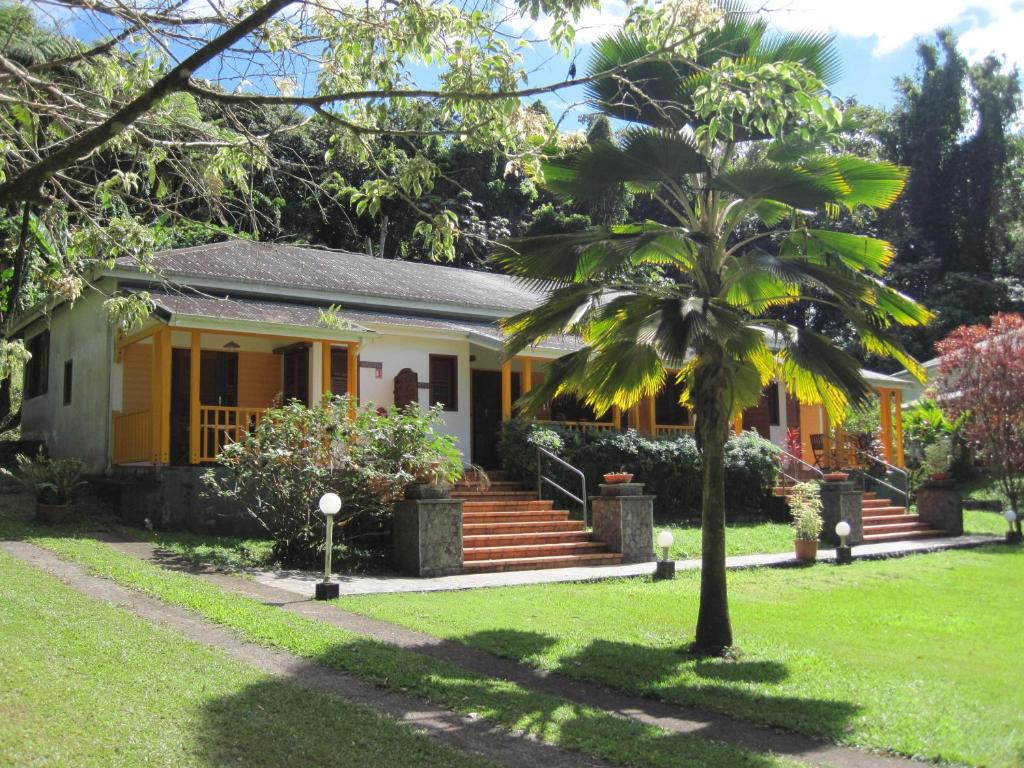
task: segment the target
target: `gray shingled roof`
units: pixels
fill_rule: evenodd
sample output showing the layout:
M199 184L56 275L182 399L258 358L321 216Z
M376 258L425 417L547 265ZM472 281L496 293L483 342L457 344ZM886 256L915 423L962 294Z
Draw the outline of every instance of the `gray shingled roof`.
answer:
M235 240L225 242L157 252L153 259L156 270L167 278L202 278L283 288L322 291L326 294L342 294L486 309L511 313L535 307L543 297L508 276L430 264L378 258L356 253L321 250L305 247ZM135 263L124 258L116 264L120 269L135 269Z
M172 293L150 290L150 295L157 307L170 315L183 315L224 320L235 320L307 327L322 327L320 314L322 307L317 305L263 300L246 297L220 297L189 292ZM366 331L368 326L381 325L451 331L469 336L481 343L500 346L505 338L496 324L479 321L420 316L393 312L376 312L359 309L341 308L337 310L338 316L352 325L352 331ZM578 348L578 340L567 337L554 337L539 345L543 348L558 350L570 350Z

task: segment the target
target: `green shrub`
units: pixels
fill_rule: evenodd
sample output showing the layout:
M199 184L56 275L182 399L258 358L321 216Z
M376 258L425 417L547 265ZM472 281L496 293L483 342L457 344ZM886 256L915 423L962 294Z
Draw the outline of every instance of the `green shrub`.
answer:
M693 437L684 436L669 440L652 440L633 430L623 432L595 431L578 432L516 419L505 423L499 445L502 465L511 478L534 484L537 476L536 447L541 444L584 472L590 493L595 495L603 473L620 470L634 474L635 481L646 483L646 492L655 495L655 513L662 519L699 517L701 502L701 457ZM726 494L727 512L730 517L774 513L772 492L778 472L777 451L771 443L752 431L730 438L726 448ZM545 466L547 475L571 490L577 487L576 480L550 463Z
M316 566L322 560L325 531L324 516L317 510L320 496L330 490L342 496L344 506L338 518L339 563L353 553L346 547L358 533L379 532L390 523L392 502L400 497L406 485L415 481L452 482L462 474L461 458L452 436L445 434L439 408L376 409L371 405L352 410L347 397L326 397L319 407L308 408L297 401L268 411L257 426L246 433L242 440L225 446L217 459L224 469L206 472L203 478L211 494L236 501L253 517L274 541L274 559L288 567Z

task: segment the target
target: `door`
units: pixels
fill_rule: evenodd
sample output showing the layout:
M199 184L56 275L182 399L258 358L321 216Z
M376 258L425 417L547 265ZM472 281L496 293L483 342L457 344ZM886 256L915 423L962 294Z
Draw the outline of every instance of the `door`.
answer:
M500 459L498 444L501 428L501 375L500 371L474 370L471 373L471 437L472 443L471 458L473 463L486 469L500 469ZM513 372L512 379L512 396L513 402L520 396L519 373Z
M238 358L237 353L216 351L201 351L201 358L200 401L202 405L237 407L238 383Z
M308 406L309 402L309 351L307 347L295 349L290 349L284 352L283 371L284 380L282 393L285 404L295 399Z
M190 404L191 394L190 389L191 351L187 349L172 348L170 423L170 464L175 465L184 465L189 463L190 434Z

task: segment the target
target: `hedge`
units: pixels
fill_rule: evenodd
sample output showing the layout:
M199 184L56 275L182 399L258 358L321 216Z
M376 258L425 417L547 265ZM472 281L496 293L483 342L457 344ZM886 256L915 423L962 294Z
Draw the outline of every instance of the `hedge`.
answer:
M595 495L603 473L620 470L634 474L634 481L646 483L646 492L656 496L655 512L660 519L699 518L701 502L701 456L694 439L689 436L654 441L633 430L622 432L594 431L578 432L516 419L504 424L499 446L502 465L512 479L522 481L533 487L537 476L537 445L544 446L585 473L590 494ZM751 430L730 438L726 447L726 510L729 519L759 515L776 517L785 513L771 493L778 474L777 451L773 444ZM549 462L545 473L571 490L577 486L574 480Z

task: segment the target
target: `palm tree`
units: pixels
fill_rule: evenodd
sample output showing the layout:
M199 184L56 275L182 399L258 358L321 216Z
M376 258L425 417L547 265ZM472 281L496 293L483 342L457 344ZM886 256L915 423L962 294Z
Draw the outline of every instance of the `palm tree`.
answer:
M839 312L856 332L865 351L894 357L911 370L921 372L894 337L894 326L927 323L928 311L884 284L882 277L894 251L885 241L828 229L842 211L890 206L904 187L905 171L889 163L868 161L838 152L835 139L846 127L824 88L836 75L836 55L829 38L798 34L769 37L763 20L727 6L721 23L701 37L694 58L640 62L623 77L590 83L589 100L602 114L631 123L617 141L594 142L575 154L545 163L546 186L576 204L599 200L620 185L649 196L662 219L510 241L494 258L503 269L548 291L544 304L507 320L507 357L552 334L575 334L583 346L551 363L545 381L519 402L528 414L559 393L577 393L600 413L612 406L627 408L660 389L672 369L695 416L695 435L703 456L702 581L694 651L716 655L732 644L725 575L724 450L732 417L756 402L765 384L781 374L790 392L804 403L822 403L834 419L871 392L855 357L809 329L795 329L772 316L775 308L802 302ZM639 36L623 33L599 42L589 68L593 74L635 61L651 49Z

